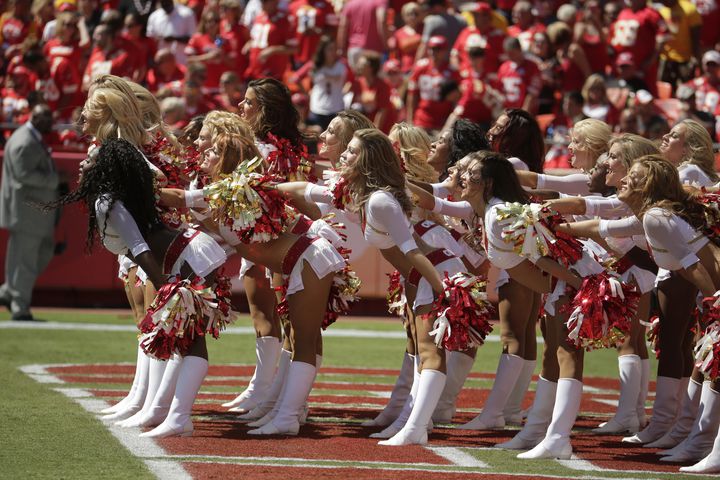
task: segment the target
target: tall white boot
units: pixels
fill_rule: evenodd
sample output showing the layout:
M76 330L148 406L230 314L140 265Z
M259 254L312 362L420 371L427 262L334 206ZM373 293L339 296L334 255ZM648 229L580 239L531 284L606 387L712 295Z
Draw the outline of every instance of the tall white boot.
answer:
M689 434L697 417L701 399L701 394L703 389L701 384L692 379L688 383L687 388L683 394L679 413L672 428L658 440L644 445L644 447L651 448L658 448L671 449L679 445ZM668 456L673 453L666 453Z
M158 426L152 430L140 435L142 437L157 438L175 436L190 436L193 431L191 416L192 407L208 370L208 361L204 358L193 356L186 356L182 362L173 399L166 419Z
M150 359L149 365L148 390L142 408L133 415L126 419L116 422L116 425L126 428L130 428L139 426L139 422L150 409L162 381L168 362L154 359Z
M415 363L415 356L405 352L400 372L397 378L388 402L381 412L373 419L363 422L361 426L378 426L385 427L392 423L400 414L412 387L414 375L413 371Z
M655 401L653 405L653 413L650 421L647 427L643 430L634 435L622 439L623 443L642 444L652 442L659 439L670 429L675 418L678 407L682 380L670 377L658 376L656 384L656 390Z
M641 388L636 409L640 428L642 429L647 426L646 406L646 402L649 390L650 374L650 359L641 359Z
M694 465L679 468L681 472L696 473L720 473L720 433L715 438L712 450L708 455L699 462Z
M251 435L274 435L278 434L297 435L300 426L299 419L302 409L312 388L312 384L316 374L316 367L307 363L294 361L289 366L285 389L280 400L278 413L271 421L259 428L247 432Z
M144 360L145 355L141 348L138 345L135 371L132 385L130 390L124 398L114 405L101 410L100 413L105 414L112 414L124 408L132 398L141 380L140 369L140 365Z
M413 408L415 400L418 398L418 392L420 381L420 374L419 370L420 366L420 356L416 354L413 375L413 382L410 393L407 398L402 410L396 419L382 431L371 434L369 438L389 439L399 432L403 427L409 418Z
M138 364L138 372L139 380L133 396L125 405L122 409L117 410L115 413L102 417L103 420L113 422L126 419L133 415L141 409L147 395L149 380L149 367L151 358L143 352L142 357Z
M524 417L522 407L522 403L530 385L534 371L536 367L536 360L529 360L525 359L523 365L522 369L513 389L503 410L503 414L506 425L510 424L515 425L521 425Z
M275 337L264 337L256 338L256 369L246 389L232 401L222 404L223 407L229 408L232 412L245 413L254 408L265 399L271 386L276 369L282 345L281 341Z
M300 415L299 420L300 425L304 425L306 423L309 413L309 396L302 408ZM314 384L318 373L322 365L323 356L316 353L316 360L315 364L316 372L312 384Z
M710 452L720 424L720 394L711 388L711 382L708 381L703 383L698 419L695 421L692 429L686 440L676 447L676 451L672 455L661 458L661 461L668 462L679 462L696 461L703 458Z
M435 409L432 416L433 422L446 423L451 422L456 410L456 404L457 398L471 370L475 360L474 358L461 352L452 351L447 353L447 377L444 389Z
M641 377L642 373L641 360L638 355L622 355L618 357L618 362L620 381L620 393L618 406L615 416L598 428L593 429L593 433L603 434L634 433L638 432L639 428L639 421L637 417L637 403L641 388Z
M279 363L271 386L267 393L265 400L249 412L240 415L238 419L254 421L261 418L273 409L276 403L281 397L283 386L285 382L288 370L292 357L292 352L283 349L281 352Z
M537 382L534 400L533 404L529 410L527 420L522 430L512 439L506 442L494 446L497 448L516 450L525 450L533 448L541 442L545 436L552 417L555 402L558 383L549 381L540 376Z
M168 414L173 397L176 389L181 366L184 358L178 354L174 354L172 358L169 360L160 385L149 408L144 413L142 417L138 418L136 424L128 425L123 426L138 427L154 427L160 424L164 421Z
M533 459L550 458L569 459L572 454L572 448L570 442L570 434L579 410L582 393L582 382L575 379L561 378L558 382L556 401L553 410L552 419L546 435L542 442L528 452L519 454L516 458L525 459Z
M503 410L523 368L524 359L516 355L502 354L497 368L495 380L491 391L484 404L482 412L471 421L458 427L459 429L470 430L482 430L503 428L505 425Z
M261 418L248 423L247 425L251 427L260 427L270 422L278 414L280 406L280 402L276 400L270 410L263 416ZM307 402L302 407L299 419L300 425L303 425L306 421L309 409ZM314 384L317 374L322 363L322 356L316 354L315 372L315 376L312 380L311 384ZM282 387L278 399L282 398L287 387L287 377L285 377L285 382Z
M446 374L436 370L427 369L423 369L420 376L417 398L415 402L411 413L404 427L396 434L392 438L378 442L380 445L393 446L397 446L417 444L423 445L427 443L428 431L428 426L439 399L442 394L446 381Z

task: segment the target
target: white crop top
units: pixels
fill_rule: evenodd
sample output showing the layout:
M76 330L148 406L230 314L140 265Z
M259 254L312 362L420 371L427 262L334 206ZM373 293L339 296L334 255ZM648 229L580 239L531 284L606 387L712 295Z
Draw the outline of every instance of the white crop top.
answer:
M145 240L142 236L133 217L120 200L116 200L109 212L110 202L110 198L106 196L102 196L95 201L95 208L98 228L105 248L114 254L125 254L130 253L135 257L150 249Z
M668 270L677 270L688 268L699 261L696 253L709 242L708 238L696 230L682 218L664 209L655 207L648 210L645 214L642 222L647 240L657 265Z
M385 249L397 246L404 254L417 248L416 242L413 238L410 222L396 199L391 193L384 191L375 191L370 196L365 206L365 214L364 237L369 244L379 249Z
M486 207L483 228L486 238L484 242L488 258L493 265L502 269L509 269L518 265L525 259L515 252L513 243L503 240L502 233L504 227L497 218L497 211L498 207L504 205L505 202L497 198L492 198Z

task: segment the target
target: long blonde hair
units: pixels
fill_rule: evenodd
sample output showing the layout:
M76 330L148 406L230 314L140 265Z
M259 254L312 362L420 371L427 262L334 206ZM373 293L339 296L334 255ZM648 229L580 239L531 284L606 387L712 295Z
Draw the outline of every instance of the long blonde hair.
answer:
M98 126L96 132L89 132L96 137L98 142L103 143L108 139L121 138L140 148L150 141L150 136L145 129L141 119L142 115L138 102L133 93L128 94L122 90L99 87L94 89L92 94L85 103L84 114L88 120L93 120Z
M624 133L611 139L608 144L608 151L616 144L620 146L621 154L618 159L622 161L626 168L629 170L635 160L648 155L656 155L660 153L656 143L639 135L628 133Z
M388 137L398 148L406 170L406 176L411 179L429 183L434 183L438 181L439 174L426 162L430 151L431 142L430 138L424 129L402 122L395 124L390 131Z
M679 122L686 127L685 144L688 153L682 160L681 164L686 163L697 165L713 182L717 182L719 178L715 170L715 159L713 151L713 142L711 137L707 130L702 124L690 119Z
M218 135L222 133L232 133L244 136L254 141L255 136L249 124L237 114L225 111L217 110L213 110L206 115L203 121L203 126L208 128L212 142L214 143Z
M362 129L355 132L354 137L360 141L361 145L357 160L351 165L344 166L343 176L348 179L355 205L362 209L372 193L376 191L386 191L390 193L396 198L406 215L410 215L413 205L406 191L405 178L399 159L396 154L388 137L378 129Z
M573 127L573 134L582 137L581 145L585 146L590 151L593 156L593 163L595 163L600 156L608 151L608 144L611 138L612 132L611 128L604 122L596 119L589 118L577 122Z

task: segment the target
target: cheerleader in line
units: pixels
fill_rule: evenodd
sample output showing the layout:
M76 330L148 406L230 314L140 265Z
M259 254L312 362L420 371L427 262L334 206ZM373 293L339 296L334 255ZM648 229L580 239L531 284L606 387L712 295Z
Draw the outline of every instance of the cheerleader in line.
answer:
M670 448L669 453L676 454L675 448L688 436L698 415L703 396L709 397L708 387L703 384L703 375L693 371L694 362L692 353L694 338L691 330L697 290L692 284L675 272L662 269L658 272L657 287L660 315L658 376L652 417L647 427L636 435L624 438L623 442L641 444L651 448ZM703 126L693 120L684 120L676 125L663 138L660 148L663 157L677 168L681 183L698 187L710 187L718 178L714 171L714 159L711 137ZM639 222L635 220L635 231L639 230Z
M706 207L684 189L677 171L673 165L660 157L648 156L637 161L624 180L617 196L628 204L642 224L648 243L659 266L674 272L697 288L704 297L713 297L720 286L720 250L716 243L716 235L712 230L713 225L707 225ZM707 454L717 433L720 416L720 396L718 388L719 381L715 379L708 384L708 390L703 389L703 406L699 420L695 423L682 451L684 455L683 461L701 458ZM717 470L717 454L711 454L692 467L682 467L680 471L705 472Z
M78 189L59 201L59 206L82 200L89 208L88 247L92 246L98 235L106 248L114 253L129 255L148 274L148 279L156 285L165 285L170 277L179 276L185 278L199 277L208 286L212 286L215 270L226 262L226 257L222 248L207 235L193 230L173 231L163 226L155 208L154 176L142 154L135 146L124 140L109 140L100 147L98 155L85 165ZM178 350L183 359L178 369L176 385L167 417L158 427L140 435L147 437L187 436L192 434L191 409L208 368L205 332L193 329L185 332L186 338L194 338ZM103 95L96 90L93 95ZM161 265L158 258L165 259Z
M463 270L462 261L437 249L433 253L434 263L423 254L413 236L408 216L413 209L405 188L405 178L398 159L388 138L376 129L358 130L342 156L343 176L348 183L353 203L358 207L366 241L380 250L386 260L397 269L406 280L405 287L408 304L413 303L417 347L420 358L421 372L416 380L403 410L410 410L406 420L403 414L380 435L392 437L379 443L390 446L427 443L427 432L432 415L445 383L445 357L442 350L438 349L429 333L433 321L424 317L431 309L435 294L440 294L444 288L439 271L451 274ZM297 195L298 190L306 190L306 198L318 202L332 203L333 195L327 188L309 185L279 185L281 190L291 195Z
M347 263L327 240L289 233L282 233L276 239L261 243L243 243L222 218L216 217L214 228L241 256L256 264L261 264L273 271L284 275L287 283L287 298L293 334L292 357L278 403L277 415L261 427L247 432L252 435L297 434L300 426L300 417L316 375L316 344L327 307L327 298L336 273L344 269ZM164 189L161 194L162 203L172 206L185 206L195 209L205 209L209 207L203 189L187 191ZM222 157L234 158L239 163L261 156L249 135L243 139L241 147L230 144L218 162L226 164Z
M594 229L586 236L602 245L618 259L615 263L615 269L624 281L635 285L641 293L637 314L633 320L631 333L618 349L618 365L620 380L620 396L617 411L610 421L605 422L592 431L596 433L634 433L646 425L645 406L649 383L650 365L645 337L645 328L640 321L647 322L650 308L650 297L654 286L657 269L647 252L647 242L642 234L631 237L614 237L607 232L607 221L594 219L577 222L578 217L614 219L630 214L629 208L613 194L609 196L567 197L546 202L550 208L564 215L574 215L577 221L570 225L574 228ZM597 164L594 171L606 167L605 185L615 190L627 174L634 160L647 155L660 153L658 149L651 141L634 134L623 134L610 140L607 160ZM576 234L561 226L558 230L572 234Z
M309 174L312 168L303 152L303 137L298 129L299 115L293 105L287 87L276 80L267 78L250 81L243 100L239 105L240 115L251 127L256 139L256 145L266 163L266 172L294 181L299 174L301 180L305 179L302 169L307 168ZM246 420L258 420L271 410L276 398L269 398L268 394L273 390L272 377L279 359L281 364L279 372L285 372L283 366L289 362L289 357L281 353L281 344L280 322L275 311L277 300L272 283L272 279L267 277L264 266L250 264L244 257L240 273L257 336L256 345L256 372L247 389L230 402L223 405L241 414L240 418Z

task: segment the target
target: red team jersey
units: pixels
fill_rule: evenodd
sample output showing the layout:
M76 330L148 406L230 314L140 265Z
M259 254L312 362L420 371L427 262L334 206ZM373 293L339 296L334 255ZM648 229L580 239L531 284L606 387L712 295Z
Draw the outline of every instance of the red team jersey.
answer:
M95 76L103 74L110 74L122 77L132 78L136 65L135 61L132 56L132 50L126 48L126 42L119 42L123 39L117 38L112 50L107 53L96 47L92 52L84 73L84 79L85 83L89 83Z
M524 102L527 95L530 94L537 96L542 88L542 78L539 70L536 64L532 60L526 59L520 64L510 61L506 61L500 66L497 76L497 87L503 94L505 98L504 108L522 108Z
M234 67L234 70L239 76L242 79L248 66L248 57L247 53L243 54L242 50L245 45L250 39L250 31L245 25L237 24L230 26L222 19L220 28L222 37L228 41L231 51L231 63Z
M467 119L474 122L482 124L488 124L492 122L492 110L496 100L494 95L490 93L489 86L483 79L481 74L471 71L462 81L460 88L462 96L454 112L458 117Z
M416 107L414 113L413 123L420 127L433 130L442 128L447 118L453 110L452 102L442 100L440 96L440 88L443 82L450 80L460 83L460 75L447 64L438 68L428 59L422 59L417 63L410 76L408 84L408 91L416 96Z
M691 0L697 9L702 18L701 36L700 37L701 45L707 49L714 49L716 43L720 42L720 5L718 5L718 0Z
M339 23L339 19L330 3L325 0L296 0L289 5L289 19L294 32L298 47L295 57L297 64L303 64L312 60L323 33L333 34Z
M365 114L371 121L375 122L375 117L380 110L384 109L385 113L382 125L379 125L379 129L385 133L389 133L391 127L396 123L397 117L396 109L391 100L391 96L392 90L389 84L382 78L377 78L373 85L369 85L364 77L358 77L356 81L358 88L357 96Z
M477 46L485 48L485 58L484 67L486 71L491 72L496 70L499 65L499 57L504 52L503 43L505 35L500 29L494 29L485 34L481 33L476 27L472 26L466 28L461 31L452 48L452 55L457 57L459 62L459 69L463 72L471 70L468 52L468 46Z
M529 51L533 38L536 33L541 33L546 31L546 26L540 23L535 23L526 30L521 30L518 25L513 25L507 28L507 32L508 36L514 37L519 39L523 51Z
M696 109L707 112L714 115L720 103L720 91L717 86L711 84L706 77L699 77L687 83L695 92Z
M391 51L393 52L394 56L400 63L400 68L403 73L409 72L412 68L415 62L416 53L422 40L421 32L417 32L406 26L404 26L394 32L389 42Z
M219 90L219 83L221 75L226 71L231 69L230 65L224 61L232 56L232 47L229 41L222 37L217 37L217 40L206 34L201 34L197 33L192 36L184 52L189 56L203 55L221 49L224 55L211 61L204 61L203 63L207 68L207 77L203 88L213 91Z
M293 46L297 43L286 13L278 11L270 18L266 12L261 12L256 16L250 31L251 37L251 47L249 53L249 65L245 76L252 79L268 76L281 80L289 65L289 56L284 54L276 54L267 58L264 62L260 60L260 53L265 49L272 46Z

